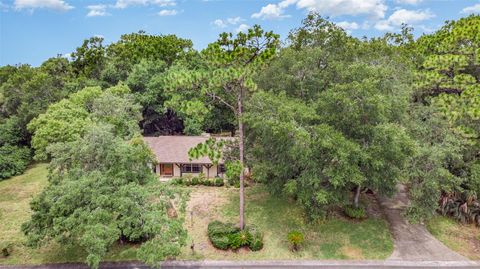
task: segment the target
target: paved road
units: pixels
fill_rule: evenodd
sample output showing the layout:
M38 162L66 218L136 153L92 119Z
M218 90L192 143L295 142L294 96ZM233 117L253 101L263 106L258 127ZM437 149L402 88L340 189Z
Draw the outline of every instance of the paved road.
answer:
M187 268L194 269L199 268L217 269L224 268L228 269L245 268L251 269L280 268L297 268L301 269L310 268L337 269L398 269L402 268L407 269L440 269L444 268L455 269L469 269L480 268L480 262L466 261L435 262L423 261L355 261L310 261L300 260L296 261L288 260L285 261L273 260L271 261L172 261L163 263L161 267L162 269L166 268L170 269L177 268ZM15 268L22 269L89 269L85 264L53 264L51 265L27 266L4 266L0 265L0 269L11 269ZM140 263L103 263L99 268L106 269L149 269L149 267Z
M402 214L407 206L409 201L405 187L399 184L397 194L391 198L381 198L379 199L388 221L394 238L394 251L388 260L402 260L435 261L464 261L469 260L448 248L442 243L432 236L424 226L419 224L409 224L405 219Z

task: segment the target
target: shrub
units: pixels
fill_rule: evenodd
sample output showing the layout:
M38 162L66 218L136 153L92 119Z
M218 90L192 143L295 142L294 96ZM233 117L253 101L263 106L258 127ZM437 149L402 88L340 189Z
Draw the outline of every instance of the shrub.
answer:
M292 231L288 233L288 240L291 245L293 250L296 251L297 251L299 247L304 241L304 234L299 231Z
M348 205L344 207L344 213L349 217L353 219L363 219L367 217L366 213L365 208L361 207L357 207L350 205Z
M254 251L258 251L262 249L263 247L263 238L257 237L253 237L253 238L249 245L250 250Z
M0 180L8 178L23 173L27 167L29 163L31 158L31 154L30 150L26 147L21 147L9 145L4 145L0 147Z
M223 250L227 250L230 246L230 240L228 235L212 235L214 236L210 236L209 238L212 244L215 248Z
M210 186L215 186L219 187L224 186L224 181L223 179L219 177L215 177L214 179L210 179L206 178L201 174L197 177L183 177L175 178L171 180L171 183L176 185L191 186L199 185Z
M207 230L208 235L211 242L214 247L220 249L225 250L229 248L235 250L245 246L249 247L253 251L257 251L263 248L263 237L261 233L255 228L251 227L247 227L242 231L232 223L223 223L219 221L213 221L209 223Z
M213 185L219 187L224 185L224 181L223 178L217 177L216 177L213 182Z
M241 231L236 233L230 234L229 237L230 247L235 250L239 248L244 246L248 246L251 242L253 237L252 236L248 230L245 229Z
M263 247L263 235L256 227L252 226L247 228L252 236L252 238L249 245L250 250L254 251L258 251L262 249Z
M196 186L196 185L200 185L200 181L198 177L193 177L191 180L191 185Z
M239 228L234 225L235 224L229 223L223 223L219 221L213 221L209 223L207 230L209 237L216 235L226 235L236 233L239 231Z

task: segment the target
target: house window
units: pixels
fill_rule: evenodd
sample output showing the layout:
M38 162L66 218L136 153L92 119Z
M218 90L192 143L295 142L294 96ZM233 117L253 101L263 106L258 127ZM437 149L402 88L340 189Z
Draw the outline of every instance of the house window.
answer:
M183 164L182 167L182 173L200 173L201 171L201 165L199 164Z
M225 170L225 165L223 164L219 164L218 167L218 172L219 174L224 173L225 173L226 169Z

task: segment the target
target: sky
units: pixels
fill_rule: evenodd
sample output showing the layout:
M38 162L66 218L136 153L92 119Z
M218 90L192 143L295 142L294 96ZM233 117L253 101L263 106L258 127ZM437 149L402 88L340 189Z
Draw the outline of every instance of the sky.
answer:
M480 0L0 0L0 65L15 64L30 64L37 67L47 59L61 54L66 57L91 36L102 36L107 44L117 41L122 34L136 32L143 30L150 34L175 34L180 37L191 39L196 49L201 49L217 39L219 33L244 31L254 24L258 24L267 30L272 30L284 39L290 30L301 25L301 21L309 12L314 11L335 22L352 35L358 37L371 37L380 36L389 31L397 31L403 22L413 27L417 36L423 33L430 33L441 27L444 21L480 13Z

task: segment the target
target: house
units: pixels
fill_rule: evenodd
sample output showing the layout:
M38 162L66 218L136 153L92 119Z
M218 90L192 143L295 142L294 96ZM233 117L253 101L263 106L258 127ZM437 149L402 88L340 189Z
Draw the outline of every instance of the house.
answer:
M152 151L156 156L157 163L155 167L153 167L154 172L162 178L182 177L183 176L190 175L194 176L202 173L208 178L212 178L218 176L223 177L225 172L224 162L221 159L217 166L206 156L198 159L190 159L187 151L210 138L207 134L202 136L170 136L144 137L145 141ZM214 139L230 140L235 139L232 137L218 137Z

